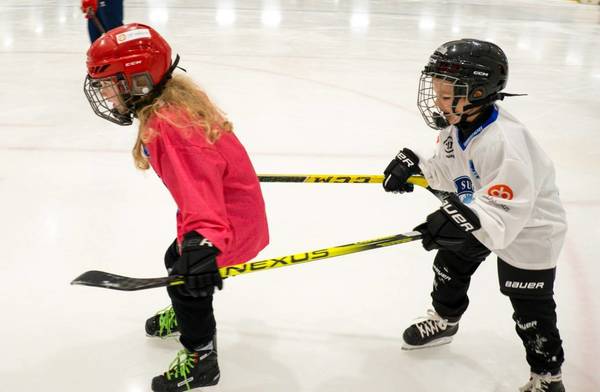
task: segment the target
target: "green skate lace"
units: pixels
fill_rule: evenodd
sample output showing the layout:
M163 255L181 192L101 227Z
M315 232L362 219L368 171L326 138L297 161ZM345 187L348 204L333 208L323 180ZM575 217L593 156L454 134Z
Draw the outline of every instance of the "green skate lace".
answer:
M187 389L190 389L188 382L188 375L190 374L190 370L195 366L196 362L196 353L193 353L185 349L183 349L178 352L176 357L171 363L165 375L168 380L175 378L181 377L184 381Z
M177 321L173 307L170 306L156 313L159 315L159 336L166 336L171 334L173 327L177 327ZM165 330L167 334L163 335L163 333Z

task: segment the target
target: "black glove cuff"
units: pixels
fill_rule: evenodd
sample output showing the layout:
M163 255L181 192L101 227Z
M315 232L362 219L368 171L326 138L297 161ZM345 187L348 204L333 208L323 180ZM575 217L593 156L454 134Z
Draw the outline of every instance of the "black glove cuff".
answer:
M223 286L223 280L218 271L216 273L210 274L190 275L186 277L186 284L187 288L196 289L202 289L208 287L217 287L220 291Z
M192 251L196 251L200 250L205 251L207 255L213 254L217 254L221 251L210 241L196 231L192 231L185 234L181 246L181 252L184 253Z
M468 233L472 232L481 228L481 223L475 212L461 202L459 198L456 194L452 194L446 198L440 208L441 212L446 216L451 223L463 232Z

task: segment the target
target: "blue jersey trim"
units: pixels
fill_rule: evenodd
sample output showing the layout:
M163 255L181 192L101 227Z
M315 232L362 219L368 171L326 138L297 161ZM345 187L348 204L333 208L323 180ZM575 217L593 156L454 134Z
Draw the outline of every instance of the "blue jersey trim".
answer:
M469 160L468 162L471 172L475 178L480 179L480 177L478 173L475 168L473 160Z
M463 142L461 141L459 136L460 134L459 130L455 127L456 128L458 144L464 152L471 140L481 133L487 127L491 124L497 119L498 115L498 109L494 104L493 111L487 120L478 128Z

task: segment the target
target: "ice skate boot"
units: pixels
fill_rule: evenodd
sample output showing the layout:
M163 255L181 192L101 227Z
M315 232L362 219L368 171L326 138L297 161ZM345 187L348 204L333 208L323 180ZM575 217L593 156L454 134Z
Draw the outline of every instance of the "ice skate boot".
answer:
M179 330L175 313L172 306L170 306L156 313L156 315L148 319L145 324L145 330L148 337L159 337L164 338L179 335Z
M452 336L456 334L458 330L458 318L443 318L433 310L429 309L427 312L427 316L422 319L417 321L405 330L403 336L404 344L402 348L406 350L418 349L437 346L450 343L452 340Z
M197 388L215 385L219 382L220 372L217 360L217 354L215 340L214 338L211 342L195 351L191 351L184 349L178 352L175 359L164 374L153 378L152 383L152 391L157 392L181 392Z
M518 390L521 392L565 392L564 386L562 382L562 377L560 373L555 375L547 374L541 374L531 373L529 382Z

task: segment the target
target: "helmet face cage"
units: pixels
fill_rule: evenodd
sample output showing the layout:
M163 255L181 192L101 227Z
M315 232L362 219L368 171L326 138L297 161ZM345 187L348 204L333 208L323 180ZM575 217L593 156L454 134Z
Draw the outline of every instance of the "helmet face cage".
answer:
M142 97L150 93L154 87L150 77L146 72L131 76L132 84L130 88L123 74L114 75L102 78L94 79L88 75L85 80L84 85L84 92L95 114L102 118L122 126L131 125L135 114L134 109L135 104Z
M437 104L438 96L434 88L433 79L441 80L445 83L452 86L453 96L451 110L453 115L460 117L465 111L457 112L456 108L461 98L467 99L469 95L469 86L455 77L439 73L431 72L422 72L419 83L417 105L427 125L433 129L440 130L450 125L443 111Z

